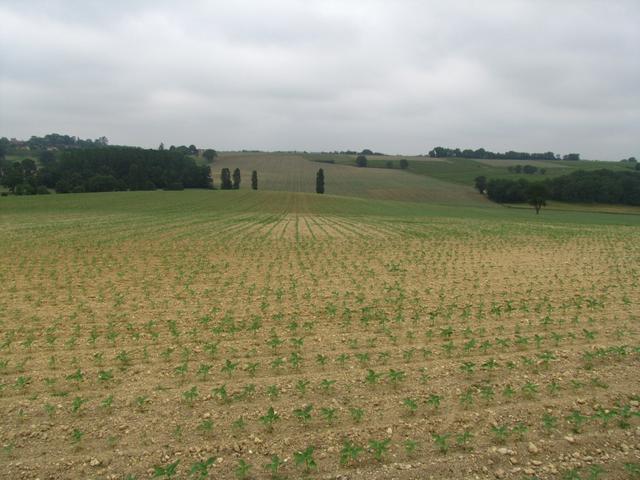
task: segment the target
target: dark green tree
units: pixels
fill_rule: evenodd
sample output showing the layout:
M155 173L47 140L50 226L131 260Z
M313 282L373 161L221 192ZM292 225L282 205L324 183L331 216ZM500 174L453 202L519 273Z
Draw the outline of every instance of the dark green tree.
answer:
M401 159L399 163L401 169L406 169L409 167L409 163L407 159Z
M253 190L257 190L258 188L258 178L257 171L255 170L252 171L251 182L251 187Z
M213 149L207 149L203 152L203 156L210 164L217 156L217 152Z
M233 189L238 189L240 188L241 178L241 174L239 168L236 168L233 173Z
M320 168L317 173L316 178L316 193L321 194L325 193L324 178L324 172L322 168Z
M8 139L6 137L2 137L1 139L0 137L0 161L4 160L6 155L8 152L10 144Z
M190 154L192 155L196 155L198 152L198 150L196 146L192 144L188 146L188 149Z
M118 190L118 181L111 175L96 175L88 179L86 183L86 191L93 192L108 192Z
M39 153L38 157L41 165L45 167L52 165L55 161L55 155L53 151L49 150L44 150Z
M227 168L222 168L221 173L221 187L219 187L223 190L228 190L233 188L233 185L231 179L231 174L229 169Z
M362 155L358 155L356 159L356 165L359 167L367 167L367 160L366 156Z
M526 195L528 203L534 207L537 215L542 207L542 206L546 206L546 201L549 196L549 191L546 185L540 182L530 183L526 189Z
M22 166L19 162L13 162L4 169L2 177L0 179L0 183L7 188L12 192L14 192L16 187L24 182L24 174Z
M487 187L487 180L485 176L479 176L475 178L475 187L480 193L484 193Z
M34 160L30 158L26 158L22 160L21 165L25 179L30 178L34 176L37 170L37 166Z

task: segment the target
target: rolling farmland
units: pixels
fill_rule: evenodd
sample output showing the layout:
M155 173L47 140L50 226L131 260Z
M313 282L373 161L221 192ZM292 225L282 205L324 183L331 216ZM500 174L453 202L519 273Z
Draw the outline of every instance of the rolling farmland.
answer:
M2 199L0 218L3 239L0 303L0 395L3 478L512 478L635 478L638 466L640 338L638 328L640 234L638 216L549 211L537 218L528 211L489 207L457 207L294 193L241 190L237 192L206 191L114 193Z
M252 170L258 170L261 189L300 192L315 192L315 172L320 168L324 169L327 182L327 194L353 196L363 198L415 202L426 202L442 204L492 206L490 202L478 195L473 189L473 182L466 185L457 185L435 178L412 174L406 171L377 168L357 168L349 165L314 162L301 155L295 154L233 153L222 155L212 168L218 184L220 169L226 167L232 169L239 167L245 176L243 188L249 188L249 175Z

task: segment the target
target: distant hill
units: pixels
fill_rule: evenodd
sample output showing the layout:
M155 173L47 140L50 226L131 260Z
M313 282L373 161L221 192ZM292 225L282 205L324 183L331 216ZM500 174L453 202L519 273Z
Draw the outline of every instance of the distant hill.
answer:
M493 205L473 189L473 181L467 185L452 183L448 181L403 170L371 167L361 168L349 165L351 156L344 155L340 163L333 163L318 162L314 156L306 154L284 153L264 153L222 152L212 166L214 187L220 187L220 172L222 168L240 168L242 175L241 189L250 189L250 175L253 170L258 171L259 189L266 190L301 192L315 192L315 174L320 167L324 170L326 194L349 196L382 200L390 200L433 203L453 205L478 205L489 206Z

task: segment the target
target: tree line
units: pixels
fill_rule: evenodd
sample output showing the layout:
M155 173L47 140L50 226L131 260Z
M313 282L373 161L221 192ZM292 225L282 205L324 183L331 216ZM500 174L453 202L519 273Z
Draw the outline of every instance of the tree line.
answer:
M104 136L94 139L84 139L74 136L53 133L42 136L32 136L27 140L23 140L9 139L5 137L0 138L0 153L8 153L25 148L31 150L58 149L87 148L106 147L109 143L108 138Z
M538 168L538 167L526 164L527 165L517 165L508 167L508 172L512 173L522 174L521 173L532 175L538 173L542 175L546 175L546 168Z
M109 141L107 137L103 136L93 139L83 139L79 137L62 134L52 133L41 136L32 136L27 140L9 139L6 137L0 137L0 160L8 154L24 153L26 151L32 152L51 151L71 149L80 149L103 148L109 146ZM212 162L218 155L216 150L210 148L204 149L199 149L193 144L188 146L182 145L177 146L171 145L168 150L174 150L184 155L191 155L196 156L201 154L207 161ZM160 143L158 150L165 150L164 143Z
M14 194L44 193L48 187L59 193L95 192L127 190L152 190L156 189L179 190L186 188L213 188L209 166L198 166L194 160L175 150L156 150L127 147L101 148L64 150L57 155L42 155L40 169L32 159L25 159L21 162L3 162L0 168L0 182Z
M546 199L569 202L640 205L640 173L633 171L616 171L604 169L590 171L580 170L565 175L539 182L531 182L525 179L512 180L508 179L494 179L488 180L482 176L476 178L475 183L476 188L482 193L486 193L489 199L501 203L513 203L532 202L531 189L535 190L537 195Z
M189 155L196 156L200 154L200 150L193 144L189 145L190 146L180 145L178 146L172 145L167 149L170 151L176 151L184 155ZM218 155L217 151L208 147L207 149L202 150L202 157L209 163L213 162ZM165 150L164 143L160 143L158 149L161 151Z
M580 160L580 154L576 153L571 153L561 156L551 151L540 153L536 153L509 151L502 153L498 152L494 152L480 148L475 150L469 149L449 148L438 146L428 152L428 156L433 158L452 157L475 159L499 159L522 160L565 160L576 161Z
M355 164L358 168L359 167L363 168L368 166L368 160L366 156L361 154L356 157ZM399 163L399 167L403 170L409 168L409 163L407 159L400 159ZM393 161L389 160L385 162L385 168L393 168Z

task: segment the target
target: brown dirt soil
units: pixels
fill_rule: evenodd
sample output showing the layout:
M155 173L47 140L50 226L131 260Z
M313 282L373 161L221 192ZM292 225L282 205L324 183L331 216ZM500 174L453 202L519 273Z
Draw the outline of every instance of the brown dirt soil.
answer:
M6 235L1 259L0 334L0 477L16 479L145 478L179 460L174 478L189 478L194 463L213 458L208 478L239 478L238 461L251 464L247 478L272 478L264 467L275 454L282 458L281 478L416 479L561 478L575 469L580 478L634 478L631 470L640 463L638 293L640 246L637 233L623 227L507 227L446 219L400 223L368 218L283 214L243 215L203 223L169 220L61 225L26 236L19 228ZM312 446L316 467L306 472L294 454ZM346 439L362 449L355 459L339 460ZM391 440L378 460L369 442ZM271 406L279 417L270 427L264 420ZM309 420L302 420L301 409L311 405ZM597 467L604 471L599 477L590 477Z

